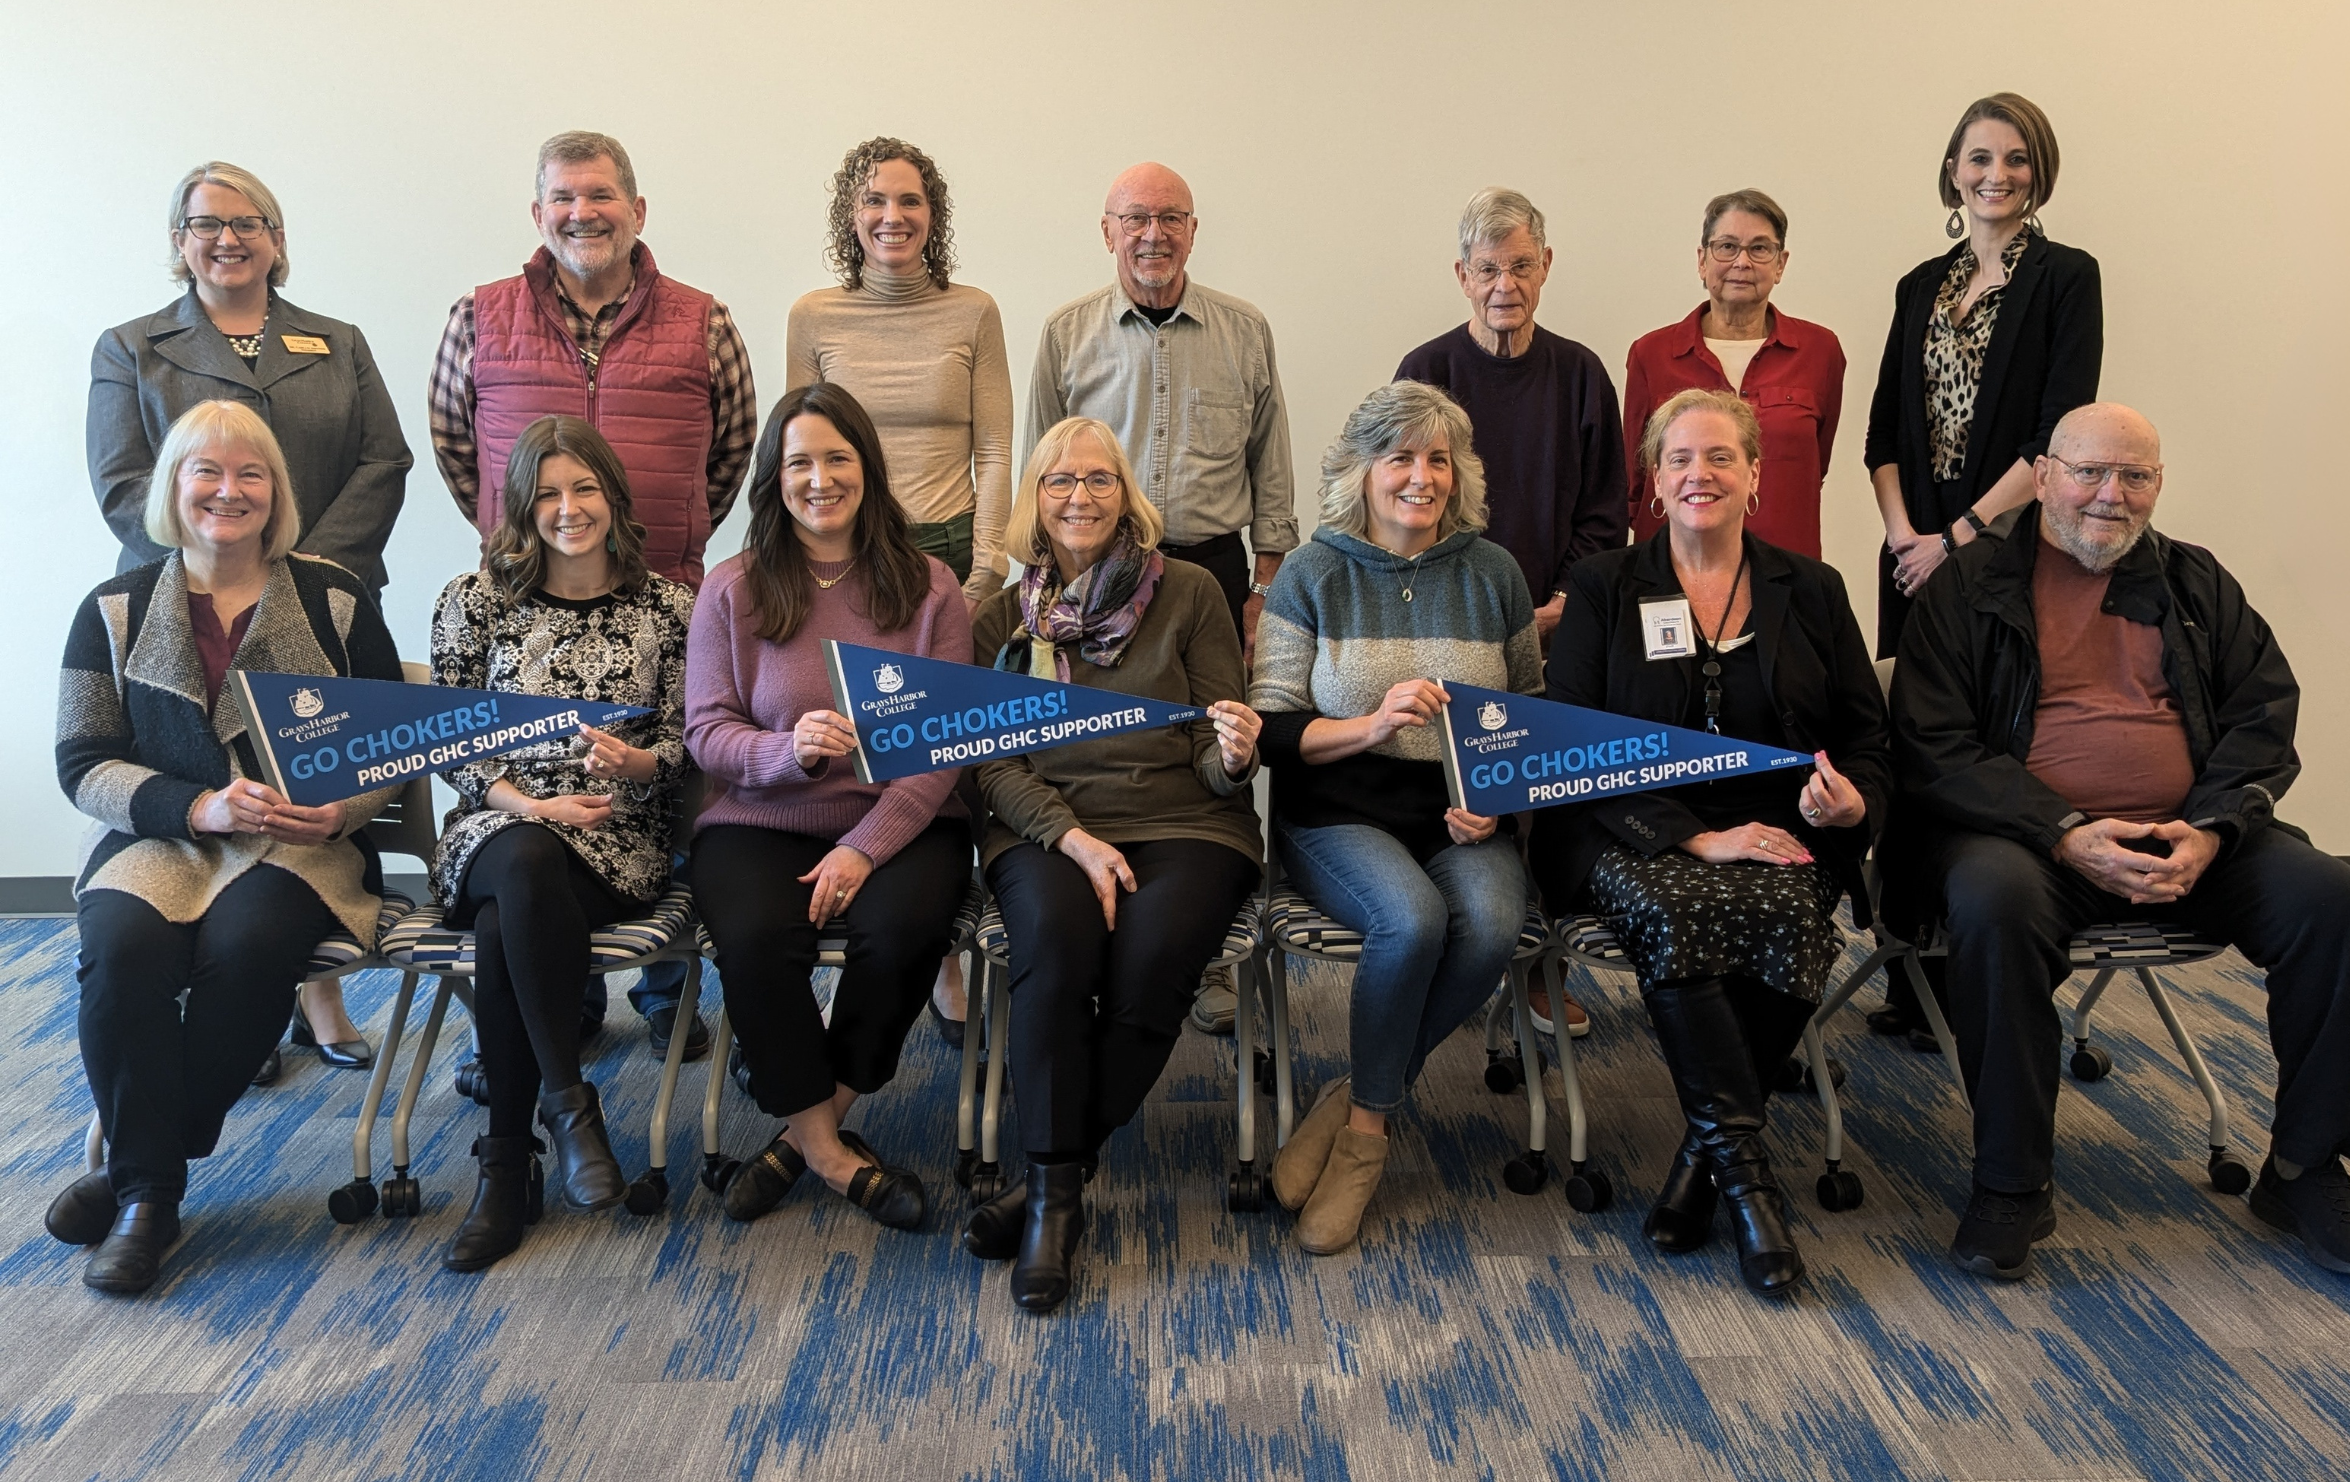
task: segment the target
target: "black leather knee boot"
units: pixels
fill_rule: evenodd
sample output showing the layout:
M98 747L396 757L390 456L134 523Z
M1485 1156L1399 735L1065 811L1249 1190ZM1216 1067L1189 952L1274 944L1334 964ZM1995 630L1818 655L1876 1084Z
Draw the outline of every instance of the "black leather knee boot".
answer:
M471 1148L479 1163L477 1187L473 1202L441 1260L445 1269L468 1273L484 1269L520 1246L526 1226L537 1221L543 1210L543 1178L535 1154L542 1148L534 1137L478 1138Z
M1011 1276L1011 1292L1017 1305L1031 1311L1052 1311L1064 1301L1071 1289L1075 1254L1084 1232L1083 1167L1077 1162L1029 1164L1025 1226Z
M564 1090L545 1093L539 1099L539 1116L552 1146L562 1201L566 1207L584 1211L604 1210L621 1204L627 1195L627 1182L610 1147L596 1086L585 1081Z
M1657 1198L1643 1226L1643 1234L1660 1250L1676 1254L1696 1250L1710 1242L1718 1200L1702 1138L1694 1128L1690 1130L1677 1150Z
M1720 980L1708 979L1661 985L1646 995L1651 1016L1692 1132L1702 1146L1719 1196L1729 1211L1743 1278L1752 1290L1765 1295L1783 1294L1801 1280L1805 1268L1787 1223L1785 1207L1760 1136L1764 1126L1764 1094L1737 1015Z

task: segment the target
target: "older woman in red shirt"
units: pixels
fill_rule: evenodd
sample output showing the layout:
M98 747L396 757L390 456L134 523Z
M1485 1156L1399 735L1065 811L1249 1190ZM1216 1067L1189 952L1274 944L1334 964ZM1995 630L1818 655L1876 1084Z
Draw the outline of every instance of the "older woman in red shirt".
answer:
M1696 263L1708 300L1681 321L1639 338L1629 350L1623 406L1635 542L1659 529L1663 518L1642 501L1651 481L1639 463L1642 432L1653 412L1680 391L1696 389L1736 393L1755 410L1762 429L1761 477L1745 528L1757 537L1816 559L1820 557L1820 497L1841 407L1845 360L1838 338L1824 326L1786 316L1768 304L1787 264L1785 212L1762 191L1747 189L1715 197L1706 208Z

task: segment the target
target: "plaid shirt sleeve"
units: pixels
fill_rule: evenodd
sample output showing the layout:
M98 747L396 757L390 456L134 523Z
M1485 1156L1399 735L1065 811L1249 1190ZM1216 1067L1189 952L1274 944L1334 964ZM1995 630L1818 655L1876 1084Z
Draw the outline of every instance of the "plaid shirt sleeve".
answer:
M469 523L475 521L479 494L477 450L474 428L473 354L475 346L474 295L468 291L453 306L434 361L428 389L429 427L435 458L446 485Z
M713 301L707 329L713 434L706 471L711 526L714 530L727 516L735 501L755 444L758 411L748 350L724 303Z

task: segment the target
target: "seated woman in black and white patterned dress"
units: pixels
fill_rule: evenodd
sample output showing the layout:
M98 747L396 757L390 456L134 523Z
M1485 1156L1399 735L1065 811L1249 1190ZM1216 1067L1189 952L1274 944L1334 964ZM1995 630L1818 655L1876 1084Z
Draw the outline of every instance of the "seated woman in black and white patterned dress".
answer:
M687 760L683 739L685 655L693 601L690 589L648 572L621 462L605 440L583 419L546 416L523 430L506 464L503 522L486 543L483 568L452 580L439 598L431 641L438 684L644 706L651 714L466 765L444 775L461 799L446 821L432 882L451 926L476 932L475 1010L489 1100L489 1131L473 1145L480 1167L476 1197L442 1261L450 1270L480 1270L520 1245L536 1173L532 1109L550 1137L561 1200L574 1209L601 1210L623 1202L627 1186L609 1144L596 1087L582 1076L579 1014L589 969L591 931L641 913L668 886L673 812Z
M1539 814L1531 849L1534 876L1552 910L1595 909L1615 932L1634 968L1689 1127L1644 1230L1662 1251L1691 1251L1710 1240L1717 1197L1729 1204L1743 1279L1763 1295L1790 1291L1804 1271L1761 1140L1768 1086L1797 1044L1842 949L1834 908L1847 891L1866 916L1859 866L1883 818L1890 787L1889 735L1882 696L1840 577L1832 567L1744 534L1744 522L1762 497L1759 423L1737 396L1693 389L1669 399L1649 420L1642 449L1663 529L1645 542L1578 562L1548 662L1549 699L1814 754L1815 768L1803 783L1770 772L1558 807ZM1687 648L1652 658L1643 611L1686 605Z

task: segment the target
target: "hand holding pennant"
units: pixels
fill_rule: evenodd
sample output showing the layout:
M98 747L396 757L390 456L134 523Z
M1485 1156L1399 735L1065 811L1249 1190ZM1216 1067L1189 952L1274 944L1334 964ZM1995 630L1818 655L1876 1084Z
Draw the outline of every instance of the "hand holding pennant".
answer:
M378 680L231 670L228 683L267 784L297 805L314 806L337 802L414 777L648 714L647 708L611 703ZM626 753L625 744L591 735L591 758L606 755L605 740Z
M1112 691L1037 679L959 663L827 640L825 644L836 709L852 723L857 744L852 756L859 781L882 782L1138 730L1165 727L1203 719L1207 710Z
M1447 783L1454 805L1475 814L1495 815L1740 775L1815 765L1810 755L1690 729L1655 724L1607 712L1448 681L1443 758Z

